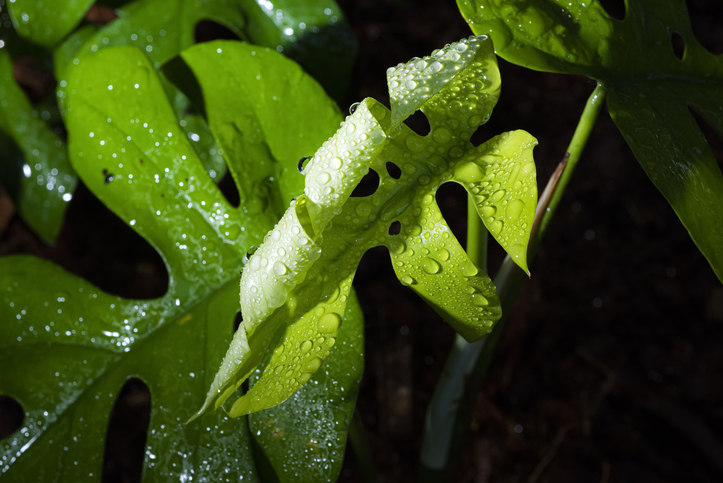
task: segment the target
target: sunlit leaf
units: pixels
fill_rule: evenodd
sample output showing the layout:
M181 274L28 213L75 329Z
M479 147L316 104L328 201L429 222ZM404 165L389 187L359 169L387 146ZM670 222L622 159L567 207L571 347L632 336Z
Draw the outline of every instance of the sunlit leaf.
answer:
M268 408L285 400L303 386L320 367L337 337L355 270L365 250L381 244L390 249L394 268L400 280L432 303L435 309L468 340L477 340L487 334L502 312L493 282L466 255L443 218L434 198L439 185L450 180L461 183L472 195L485 224L521 267L526 269L526 248L536 201L535 171L531 153L536 140L522 131L501 135L476 148L469 140L477 127L487 120L499 95L499 75L491 43L484 35L450 45L423 59L415 59L388 72L392 112L371 98L361 102L333 136L316 153L305 169L305 190L250 259L241 278L241 306L244 317L199 414L212 407L219 407L254 370L263 374L247 394L236 401L228 414L237 416ZM431 131L427 137L417 135L400 122L420 107L430 121ZM381 181L375 193L366 197L349 197L370 168L377 172ZM398 180L387 173L387 163L398 165L402 174ZM395 222L402 226L398 235L388 233Z
M640 0L627 2L624 21L609 16L597 1L519 0L512 2L496 0L458 0L460 9L475 33L492 35L498 55L510 61L537 70L586 75L599 81L608 90L607 101L611 116L651 180L668 201L719 278L723 281L723 177L709 145L690 110L695 110L723 136L723 60L705 49L695 38L684 0ZM677 38L684 44L684 50L677 54L674 44Z

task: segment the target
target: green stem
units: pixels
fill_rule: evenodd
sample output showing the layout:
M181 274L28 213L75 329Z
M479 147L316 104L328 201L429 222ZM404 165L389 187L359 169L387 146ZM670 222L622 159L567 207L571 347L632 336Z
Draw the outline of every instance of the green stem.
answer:
M480 351L484 345L486 339L470 344L457 334L453 348L445 363L444 369L429 405L425 422L425 428L420 458L421 469L420 479L424 481L436 481L443 479L439 473L448 467L449 453L453 439L456 416L459 404L464 394L465 381L472 372ZM467 212L467 253L471 260L482 270L487 271L487 257L488 233L478 214L472 197L468 195Z
M443 481L449 479L453 462L467 432L474 402L478 391L491 363L492 357L507 321L509 312L521 289L527 275L507 256L494 279L501 301L504 316L497 323L491 334L476 343L467 343L458 334L428 408L420 458L420 481ZM529 260L533 259L542 238L547 229L588 140L593 127L603 107L606 91L599 83L588 100L563 161L564 167L559 177L552 178L540 200L529 248ZM477 239L482 224L474 209L470 208L468 212L468 252L477 265L486 269L486 231L482 241Z
M471 260L483 271L487 272L487 261L488 233L477 212L475 203L471 196L468 196L467 209L467 225L468 229L467 236L467 253Z
M587 102L567 150L564 161L566 162L563 172L553 190L546 208L539 222L538 229L533 233L530 243L530 260L533 259L542 238L557 208L584 149L597 119L605 104L607 90L599 83L590 96Z

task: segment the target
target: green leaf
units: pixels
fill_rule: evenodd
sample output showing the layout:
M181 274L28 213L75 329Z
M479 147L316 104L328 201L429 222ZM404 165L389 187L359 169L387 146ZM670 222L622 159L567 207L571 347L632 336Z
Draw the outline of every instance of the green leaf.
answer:
M325 96L323 90L294 63L266 48L230 41L217 41L198 45L183 52L182 57L196 77L201 87L209 124L230 165L239 190L241 200L250 214L264 213L270 221L276 221L290 201L303 190L303 177L299 175L296 165L301 156L312 154L326 137L337 129L342 117L335 104ZM269 183L278 183L285 198L281 199L279 192L269 189Z
M19 256L0 259L0 366L0 393L11 395L22 404L25 414L23 425L14 435L0 442L0 474L10 479L47 482L100 481L101 477L108 420L118 394L128 377L140 377L150 388L152 409L145 450L144 482L175 481L191 477L219 481L237 481L241 478L256 479L246 421L229 418L221 413L211 414L193 424L185 425L189 407L197 403L210 374L204 368L217 364L231 335L233 318L237 309L235 279L213 290L202 299L178 305L173 302L174 283L165 297L155 300L128 300L111 296L48 262L32 257Z
M340 331L335 348L327 358L325 366L314 374L306 385L280 405L248 415L251 431L263 448L281 482L309 481L314 482L335 482L341 471L347 435L354 409L359 381L363 371L362 345L363 315L352 293L352 303L348 304L344 318L345 330ZM337 388L346 388L342 392Z
M273 6L264 0L239 0L249 20L244 30L251 42L276 49L300 64L313 77L319 81L332 98L340 101L346 93L358 49L358 45L351 28L345 20L343 12L334 0L282 0L273 2Z
M389 247L394 267L401 281L432 302L436 310L469 341L483 337L502 313L493 282L471 262L445 222L433 197L441 183L458 181L471 193L485 224L521 267L526 268L526 247L536 203L535 171L531 153L535 139L520 131L500 136L476 148L469 141L476 128L488 119L499 95L499 74L490 40L482 36L452 44L424 59L415 59L388 72L393 112L371 99L361 102L336 133L318 150L305 169L305 193L295 201L250 260L241 278L241 304L244 321L236 334L198 415L212 406L219 407L252 372L263 374L250 391L235 402L228 414L238 416L274 406L294 394L320 368L338 333L355 270L365 250L380 244ZM420 107L428 117L432 132L422 138L400 122ZM378 173L382 182L374 194L366 197L349 197L370 168ZM398 180L387 174L387 163L395 163L403 173ZM400 222L401 233L390 236L390 227ZM274 348L273 354L266 356L268 347Z
M611 116L651 180L668 201L721 281L723 275L723 177L710 148L689 109L694 109L723 136L723 61L705 49L694 37L684 0L640 0L627 3L625 20L612 19L597 2L571 2L560 0L520 0L513 2L501 2L497 0L458 0L460 9L475 33L490 33L500 56L512 62L537 70L586 75L597 80L608 90L607 101ZM673 46L674 35L679 35L686 45L681 60L676 56Z
M46 0L42 1L30 0L11 0L7 5L11 19L17 31L21 36L45 47L50 47L56 44L73 30L80 22L88 9L94 2L93 0Z
M176 481L184 479L235 481L255 478L246 421L215 412L185 425L190 409L199 406L210 379L232 337L233 322L238 310L238 271L250 246L257 245L272 223L270 218L248 214L245 206L231 207L204 168L180 126L151 60L134 47L117 47L99 52L68 72L66 113L71 161L86 185L112 210L158 249L170 273L168 293L155 300L129 300L112 296L46 262L30 257L0 258L0 366L0 393L17 398L26 412L23 428L1 443L0 472L34 481L91 481L100 479L108 417L122 384L130 377L141 378L151 389L152 411L146 446L144 481ZM329 378L341 384L310 390L307 397L328 400L322 425L350 410L355 392L359 377L342 366ZM353 313L342 337L354 342L356 358L360 353L361 326ZM343 452L343 439L331 451L337 460ZM320 100L307 93L305 99L311 106ZM299 119L297 125L287 124L298 130L309 119ZM299 67L282 58L288 68L297 71ZM297 429L299 438L315 437ZM263 74L265 66L260 63L257 72ZM274 64L272 74L283 68Z
M65 144L62 140L39 115L13 78L13 66L11 58L4 50L0 49L0 131L10 137L23 153L24 163L15 170L17 178L4 181L9 185L20 185L16 200L20 214L28 225L39 235L44 242L51 244L55 241L62 225L64 214L76 185L77 180L68 160ZM3 151L0 155L0 160L9 168L17 162L6 157L11 154Z
M82 29L68 40L66 46L61 46L63 56L56 56L56 75L57 79L64 79L66 70L70 63L77 65L93 54L107 47L122 45L133 45L146 52L156 69L177 55L184 49L194 44L194 30L197 23L205 19L212 20L225 26L243 39L242 29L245 23L243 13L238 6L236 0L220 0L212 2L197 0L179 0L171 2L164 0L137 0L124 6L118 10L119 18L90 34L96 28L88 27Z
M357 49L356 41L339 8L333 0L276 1L270 10L268 4L251 0L218 0L211 2L200 0L137 0L119 9L119 18L101 29L89 26L79 30L60 47L62 54L56 56L56 78L63 79L67 62L79 63L86 56L106 47L117 45L134 45L147 52L157 68L194 43L194 28L200 20L211 20L227 27L240 38L256 44L272 48L299 62L311 75L318 79L330 94L339 99L346 92Z
M322 140L339 126L341 115L336 105L325 96L322 89L294 63L268 49L231 41L218 41L198 45L183 52L182 57L199 81L210 126L224 152L239 190L241 202L249 216L266 218L273 223L292 197L302 192L304 177L299 174L296 166L301 154L312 154ZM353 412L357 388L363 369L361 354L362 319L357 303L348 305L344 318L347 332L340 334L340 339L331 355L337 362L318 372L308 385L278 407L251 416L252 429L282 482L304 475L306 481L335 481L340 471L344 452L348 419ZM268 188L277 184L281 193Z

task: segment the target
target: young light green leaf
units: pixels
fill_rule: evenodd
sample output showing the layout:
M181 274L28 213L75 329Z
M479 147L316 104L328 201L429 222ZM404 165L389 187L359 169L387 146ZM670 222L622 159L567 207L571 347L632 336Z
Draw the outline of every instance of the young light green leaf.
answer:
M33 0L11 0L7 4L11 19L15 28L20 35L36 43L46 47L52 47L67 35L79 24L89 7L93 4L95 0L56 0L44 2L40 2Z
M14 80L12 60L5 50L0 49L0 131L10 137L23 153L24 161L18 173L21 177L17 200L19 212L28 225L47 243L51 244L55 241L63 222L65 211L78 181L68 160L64 142L38 115L28 99ZM9 164L13 162L5 157L10 153L0 153L1 162ZM10 180L8 184L15 184L15 180Z
M419 136L403 125L394 126L397 117L371 98L361 102L332 138L321 146L305 169L305 193L295 201L250 260L242 275L241 298L245 335L238 330L200 412L223 403L253 370L263 374L250 391L235 402L229 413L236 416L270 407L295 394L321 365L340 326L353 276L364 251L376 245L388 246L400 281L430 300L439 313L469 340L481 339L500 316L499 300L491 280L469 260L444 220L433 197L443 182L457 181L470 190L486 224L519 265L526 269L526 245L536 202L535 172L531 152L536 140L524 132L502 135L476 149L469 140L474 130L488 118L499 94L499 76L490 40L483 36L447 46L442 53L409 62L422 74L438 60L462 63L454 78L433 79L436 72L446 77L453 70L431 68L429 85L440 86L431 98L411 94L406 107L402 97L397 104L410 113L419 108L427 115L432 129L428 137ZM378 173L382 181L373 196L350 198L351 193L370 168ZM387 162L402 168L399 180L387 174ZM471 58L460 56L455 60L449 52L472 51ZM388 233L396 222L402 226L398 236ZM405 71L403 66L388 72L393 81L395 73Z
M316 482L336 482L341 471L347 434L354 409L360 379L363 369L362 344L363 316L353 293L344 318L344 330L340 331L334 347L325 362L324 366L313 375L307 384L287 400L275 407L250 414L249 421L251 431L263 448L281 482L311 481ZM254 383L257 378L252 377L250 383Z
M560 0L523 0L512 3L495 0L458 0L459 7L475 34L490 33L500 56L512 62L537 70L585 75L596 79L608 90L607 101L611 116L651 180L666 198L719 278L723 282L723 185L723 177L710 148L690 110L695 110L719 132L723 134L723 60L705 49L695 38L684 0L641 0L627 3L625 20L612 19L597 1L571 2ZM675 36L680 36L685 46L680 59L673 46Z

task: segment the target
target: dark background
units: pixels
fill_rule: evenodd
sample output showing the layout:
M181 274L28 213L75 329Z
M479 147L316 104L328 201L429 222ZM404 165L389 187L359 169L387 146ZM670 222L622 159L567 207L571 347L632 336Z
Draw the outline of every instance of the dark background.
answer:
M474 409L469 435L460 453L454 482L723 482L723 288L668 205L647 178L605 111L601 116L536 259L531 264L532 277L523 288ZM358 407L382 482L414 482L426 407L455 335L428 306L395 279L386 251L372 249L362 261L355 283L366 317L366 366ZM165 291L165 269L156 253L81 185L72 202L57 246L45 247L4 201L0 205L0 255L27 253L48 258L110 292L129 297L154 297ZM388 104L385 69L472 34L451 0L341 0L341 4L360 42L360 55L346 105L370 96ZM525 129L540 140L535 152L540 190L563 155L594 82L582 77L535 73L501 61L502 95L489 123L474 137L480 142L503 131ZM138 481L142 462L145 420L150 404L143 384L130 382L120 396L109 431L104 481ZM716 54L723 54L722 1L688 0L697 39ZM465 238L466 203L463 189L447 184L438 195L439 204L460 240ZM340 481L361 482L359 466L349 450ZM6 435L14 407L7 399L0 401L0 434ZM723 144L709 127L703 126L721 164ZM493 242L489 272L494 274L504 254ZM620 15L622 0L602 1L613 15ZM418 115L410 123L421 133L427 126Z

